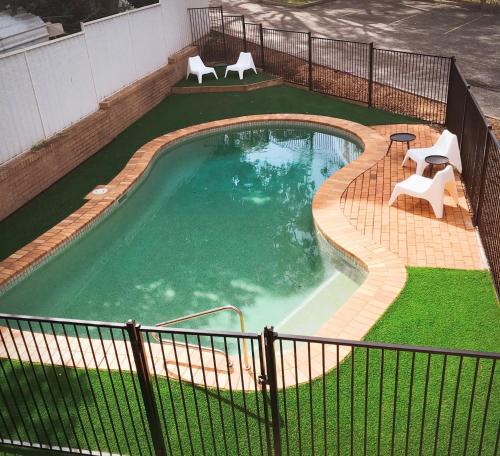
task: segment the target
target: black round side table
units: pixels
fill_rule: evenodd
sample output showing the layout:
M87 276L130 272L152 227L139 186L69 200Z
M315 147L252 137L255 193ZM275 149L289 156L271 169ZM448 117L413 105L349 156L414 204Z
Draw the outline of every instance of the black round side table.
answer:
M410 142L414 141L416 138L415 134L409 133L395 133L390 135L390 143L386 153L386 156L389 152L393 143L393 142L397 142L406 143L408 149L410 146Z
M435 166L443 165L445 166L449 164L449 160L448 157L440 155L430 155L425 158L425 162L430 165L429 166L428 176L432 178L432 173L434 165Z

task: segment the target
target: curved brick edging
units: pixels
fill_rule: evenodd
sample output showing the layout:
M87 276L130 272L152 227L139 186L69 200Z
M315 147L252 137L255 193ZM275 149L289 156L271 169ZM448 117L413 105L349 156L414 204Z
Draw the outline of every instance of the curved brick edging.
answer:
M356 231L344 216L340 205L342 193L352 180L384 156L386 143L382 137L372 129L350 121L324 116L296 114L271 114L240 117L210 122L181 129L156 138L140 148L133 156L121 172L107 185L108 192L102 195L88 194L86 204L42 235L0 263L0 289L21 277L92 225L117 203L119 199L136 184L154 161L155 156L167 146L179 140L208 130L254 122L279 121L306 122L344 130L356 136L365 145L364 153L357 159L338 171L323 184L314 197L312 207L313 218L318 229L326 240L349 256L368 271L366 279L346 303L317 331L316 336L360 340L382 315L402 289L406 280L406 270L401 260L386 248L369 240ZM313 378L321 374L322 353L320 345L314 344L310 348L310 355L304 346L297 351L297 366L305 366L311 356ZM293 353L285 353L285 385L307 382L310 376L299 368L297 379L294 372ZM325 347L325 370L329 370L336 366L336 345ZM241 373L235 362L233 389L240 380ZM351 351L346 347L340 347L341 360ZM249 375L245 388L253 388L253 375Z
M209 85L191 86L173 86L171 90L171 94L185 94L208 93L242 93L275 86L281 85L285 82L281 76L273 79L247 84L220 86Z

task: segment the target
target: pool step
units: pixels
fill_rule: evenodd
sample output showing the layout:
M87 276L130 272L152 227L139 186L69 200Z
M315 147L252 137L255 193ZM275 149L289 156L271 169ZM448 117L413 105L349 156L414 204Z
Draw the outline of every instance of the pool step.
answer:
M206 374L210 372L221 374L233 373L234 369L231 357L228 358L225 353L219 350L213 350L208 347L201 347L184 343L175 342L175 348L173 342L163 340L163 353L159 356L152 355L155 360L155 368L158 375L167 375L172 378L180 379L188 381L192 381L191 374L192 370L193 376L196 377L195 373L204 369ZM154 351L161 351L159 344L152 345ZM195 383L197 383L197 379L195 377Z

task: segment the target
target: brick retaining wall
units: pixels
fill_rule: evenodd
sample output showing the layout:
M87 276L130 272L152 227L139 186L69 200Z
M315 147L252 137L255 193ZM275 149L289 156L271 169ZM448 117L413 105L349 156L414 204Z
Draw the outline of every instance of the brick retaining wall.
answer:
M187 47L170 57L167 65L102 101L98 111L86 117L44 142L0 167L0 221L15 211L105 146L130 125L163 100L170 92L173 85L185 75L187 57L198 54L196 47Z

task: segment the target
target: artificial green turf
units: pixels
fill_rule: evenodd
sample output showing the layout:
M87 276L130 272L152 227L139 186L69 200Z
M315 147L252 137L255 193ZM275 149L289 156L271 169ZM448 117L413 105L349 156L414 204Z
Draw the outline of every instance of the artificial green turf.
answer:
M477 377L474 383L475 359L465 357L460 368L458 358L440 356L414 355L385 350L383 369L380 350L370 350L368 358L365 351L356 349L340 368L309 384L279 392L283 454L337 454L337 435L341 454L359 454L403 455L407 447L409 455L424 454L463 454L467 437L466 454L493 455L500 413L500 380L497 368L490 396L490 409L485 421L481 452L478 451L483 427L484 410L492 362L484 359L477 366ZM142 424L143 406L134 397L134 376L113 374L91 371L88 378L83 371L47 368L45 373L37 366L34 371L43 384L45 374L55 393L53 398L45 387L43 394L35 393L41 420L35 412L27 384L35 385L33 371L27 363L22 366L4 361L0 364L0 398L9 405L4 409L4 434L19 429L19 439L36 438L35 427L40 435L47 433L53 442L68 440L74 446L86 444L94 449L139 454L140 449L147 453L150 444ZM400 296L367 336L367 340L466 348L478 350L500 350L500 312L489 274L484 271L409 268L408 283ZM265 442L262 395L219 392L161 378L155 386L161 419L166 419L168 432L164 430L165 440L174 454L260 454L261 442ZM25 412L22 418L14 413L13 397L23 410L31 410L34 423L30 423ZM63 400L72 401L75 396L79 411L66 415ZM52 430L47 420L47 411L66 424ZM408 416L411 369L413 361L412 408ZM456 405L454 400L459 368L461 372ZM13 412L15 424L8 422L7 409ZM453 438L449 447L452 416L454 415ZM474 389L474 400L471 408L471 394ZM337 380L341 391L337 397ZM120 403L121 414L114 404ZM85 443L83 428L88 439ZM87 408L82 400L87 398ZM369 375L365 375L367 363Z
M83 197L98 185L107 183L123 168L136 150L151 139L166 133L186 126L219 119L245 115L267 113L309 113L344 118L367 125L398 123L414 123L418 120L333 99L319 94L285 86L280 86L244 93L216 94L174 95L168 97L156 107L128 128L106 147L9 217L0 223L0 261L37 237L73 212L84 203Z
M232 71L228 72L227 77L224 77L226 66L216 66L215 68L218 78L217 80L212 74L204 75L202 84L200 85L195 75L190 75L188 79L181 79L175 86L182 87L223 86L236 85L246 85L264 81L276 78L276 77L263 72L255 74L253 70L245 70L244 77L241 81L237 72Z

